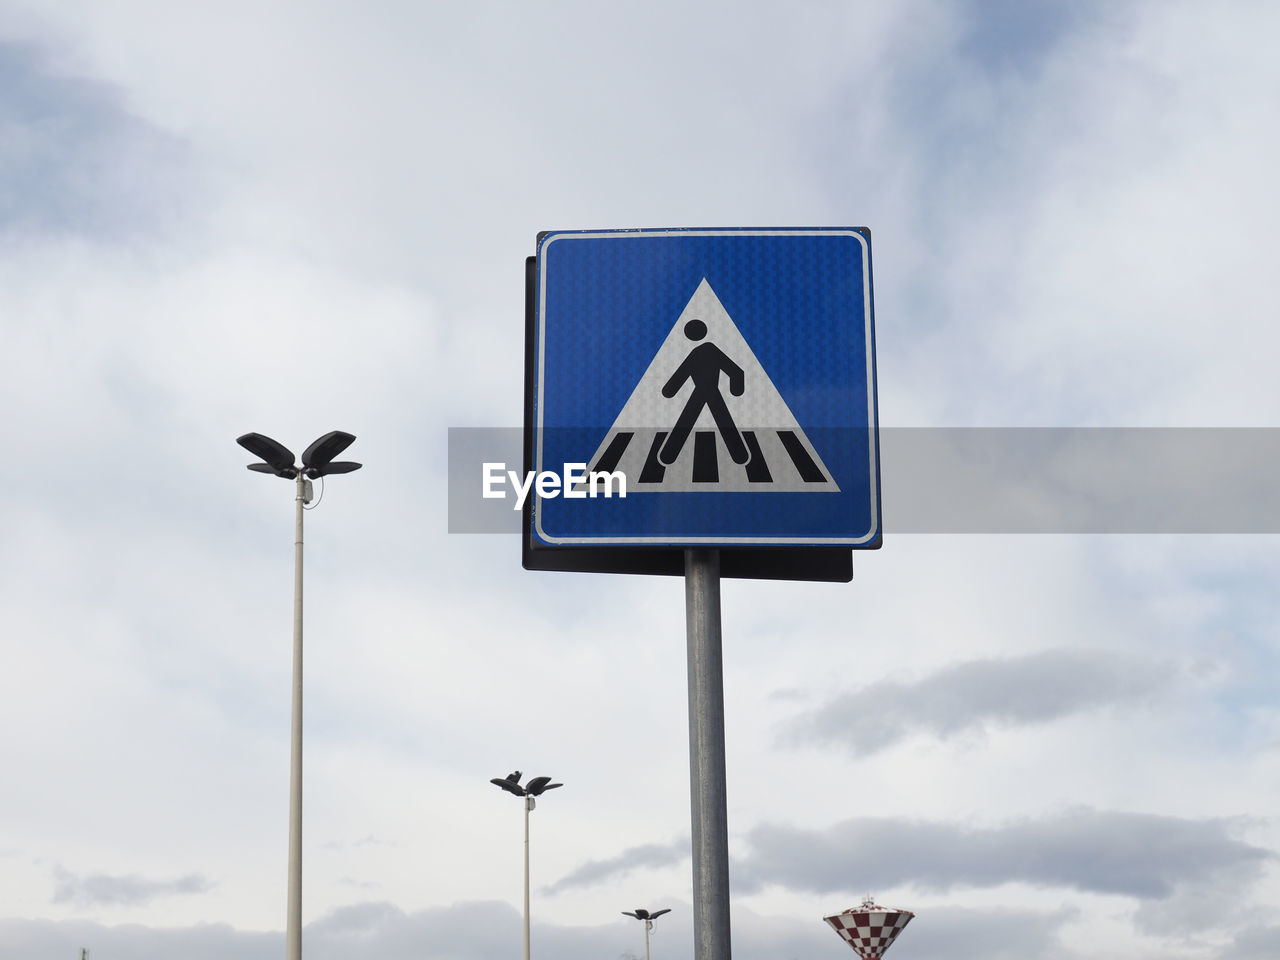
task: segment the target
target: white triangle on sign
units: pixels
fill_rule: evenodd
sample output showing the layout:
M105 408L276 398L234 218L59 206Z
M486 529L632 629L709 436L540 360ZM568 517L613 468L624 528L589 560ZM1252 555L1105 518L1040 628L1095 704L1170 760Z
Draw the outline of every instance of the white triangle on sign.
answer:
M773 383L705 278L703 278L590 460L587 469L617 471L626 475L627 493L666 492L836 492L840 489ZM746 463L737 462L709 406L702 405L690 433L669 465L670 451L663 447L695 391L694 379L689 376L669 398L662 392L696 347L712 343L728 361L718 374L719 394L747 453ZM705 335L694 340L686 333L686 324L699 319L705 326ZM742 371L741 395L734 396L730 372L734 365ZM584 479L574 487L582 490L588 485Z

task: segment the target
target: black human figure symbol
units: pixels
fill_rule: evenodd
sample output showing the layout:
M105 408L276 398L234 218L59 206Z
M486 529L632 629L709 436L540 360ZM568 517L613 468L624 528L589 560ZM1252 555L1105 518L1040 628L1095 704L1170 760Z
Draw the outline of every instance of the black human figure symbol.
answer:
M745 464L750 458L750 454L720 391L719 380L722 372L728 375L730 394L741 397L745 388L744 371L715 345L708 342L695 346L662 388L662 395L668 399L673 398L688 379L693 381L693 390L675 424L658 453L658 461L670 467L678 457L703 408L709 409L734 463ZM689 341L700 341L707 335L707 325L696 317L685 324L684 332Z

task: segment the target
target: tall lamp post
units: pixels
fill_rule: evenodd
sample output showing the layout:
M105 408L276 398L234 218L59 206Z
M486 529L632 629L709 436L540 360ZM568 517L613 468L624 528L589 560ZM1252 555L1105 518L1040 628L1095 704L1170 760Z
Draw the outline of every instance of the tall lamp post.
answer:
M502 778L493 778L490 782L518 797L524 798L524 960L530 959L530 868L529 845L529 812L536 808L535 798L547 790L561 787L562 783L551 783L551 777L541 776L530 779L525 786L520 786L521 771L516 770Z
M294 453L276 441L259 433L249 433L237 438L237 443L265 462L249 464L248 470L296 480L295 559L293 641L288 892L286 942L286 960L301 960L302 769L303 615L303 510L312 500L312 480L332 474L348 473L361 468L361 463L332 460L355 440L354 435L340 431L331 431L310 444L302 454L301 466L296 466Z
M643 908L636 908L636 911L622 911L623 914L644 921L645 939L645 960L650 960L649 936L655 919L670 912L670 907L651 912Z

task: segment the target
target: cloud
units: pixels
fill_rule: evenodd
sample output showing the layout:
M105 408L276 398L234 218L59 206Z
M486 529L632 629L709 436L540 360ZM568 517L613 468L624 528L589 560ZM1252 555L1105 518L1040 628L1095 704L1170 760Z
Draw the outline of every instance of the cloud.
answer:
M990 726L1013 726L1045 723L1088 710L1142 702L1170 685L1175 675L1169 665L1127 658L1100 651L1059 649L1018 658L970 661L950 666L913 683L881 681L836 698L821 707L793 719L786 734L791 742L815 740L841 744L855 754L873 754L917 733L927 733L944 739Z
M201 874L190 874L171 880L153 880L134 875L115 875L99 874L80 876L73 874L61 867L55 867L55 880L54 903L68 903L80 906L143 906L160 897L207 893L214 885Z
M990 887L1013 882L1162 901L1187 888L1202 892L1216 885L1239 896L1276 854L1233 838L1236 822L1222 819L1195 820L1149 814L1101 811L1080 808L1042 819L1017 821L990 828L892 818L861 818L848 820L821 831L764 824L749 832L750 852L735 870L735 888L745 891L772 885L821 893L850 892L854 865L862 883L881 889L907 884L924 889L947 890L957 887Z
M521 914L506 903L480 901L409 912L385 902L358 903L331 911L303 928L307 955L315 960L343 960L355 956L395 960L487 960L519 951L521 940ZM129 957L133 960L166 960L177 955L191 960L276 960L284 949L284 933L242 931L221 923L169 928L129 925L109 926L81 921L0 920L0 956L77 956L80 948L90 949L90 955ZM1057 943L1059 928L1072 917L1069 911L975 910L946 907L921 910L896 947L901 956L946 956L952 960L1067 960ZM793 958L848 955L821 919L799 920L755 913L745 906L735 906L732 919L734 956L744 960L789 960ZM589 926L565 926L533 922L531 938L535 953L563 960L606 960L639 954L638 926L632 920L617 916L608 923ZM689 904L672 900L673 911L655 929L653 953L680 958L692 956L692 910Z
M6 187L0 194L0 224L5 234L15 230L45 235L77 235L116 240L173 219L174 211L186 209L182 198L192 193L192 170L187 149L179 140L147 124L125 108L122 92L105 83L60 74L51 67L49 55L35 47L0 41L0 83L7 93L0 103L0 180Z
M1012 909L968 909L945 907L920 911L895 944L895 955L920 957L977 958L984 960L1026 960L1033 957L1042 959L1071 956L1059 943L1059 929L1077 917L1076 911L1069 909L1047 912Z
M179 956L187 960L278 960L284 949L284 934L239 931L226 924L214 924L164 929L131 924L112 926L83 921L66 921L3 919L0 923L0 955L7 957L78 957L80 949L88 949L90 957L128 957L132 960L161 960Z
M627 849L615 857L604 860L588 861L546 888L546 893L557 893L567 889L592 885L614 876L645 868L665 867L675 865L690 857L690 842L687 838L666 844L648 844Z
M1076 956L1062 948L1059 930L1078 916L1075 910L1042 911L1029 909L938 907L893 901L892 906L912 909L917 915L896 942L890 957L913 958L945 957L949 960L1064 960ZM735 902L732 911L732 944L734 957L758 957L773 960L795 960L824 957L836 958L852 956L834 933L817 915L834 913L840 906L820 907L815 904L814 920L805 921L758 914ZM671 942L662 944L664 956L671 952ZM674 913L671 918L686 919Z
M1259 918L1257 908L1242 897L1240 887L1227 884L1188 883L1179 885L1167 897L1142 901L1133 915L1134 926L1139 932L1158 937L1189 937L1209 928L1227 931L1238 930ZM1242 885L1250 883L1249 870L1226 871L1236 876ZM1268 894L1262 893L1260 898L1265 899ZM1272 952L1269 957L1280 956Z
M304 928L303 936L308 955L318 960L356 956L374 956L392 960L487 960L519 950L522 938L520 913L505 902L477 901L407 912L388 902L369 902L350 905L332 911ZM578 959L618 956L624 939L617 932L622 925L563 927L541 924L534 918L530 937L541 955Z
M1246 929L1237 934L1231 945L1220 954L1221 960L1271 960L1280 955L1280 924L1270 926L1254 926Z

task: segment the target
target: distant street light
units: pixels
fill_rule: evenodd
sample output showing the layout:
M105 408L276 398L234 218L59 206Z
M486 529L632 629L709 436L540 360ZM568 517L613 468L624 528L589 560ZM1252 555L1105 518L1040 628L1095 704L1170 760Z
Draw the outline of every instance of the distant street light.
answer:
M333 458L347 448L355 439L354 435L340 431L331 431L310 444L303 453L300 467L295 464L294 454L277 441L258 433L249 433L237 438L237 443L264 462L247 465L249 470L296 480L296 514L294 604L294 633L292 691L289 862L286 946L286 960L301 960L301 869L302 741L303 611L303 509L312 499L312 480L329 475L353 472L361 467L360 463L345 461L334 462Z
M623 910L622 914L644 921L645 939L645 960L650 960L649 936L655 919L670 912L670 907L651 912L643 908L636 908L635 912Z
M494 778L489 781L507 792L524 799L524 960L530 959L530 868L529 845L529 814L536 806L534 798L541 795L544 791L560 787L562 783L551 783L551 777L541 776L530 779L525 786L520 786L521 770L515 770L503 778Z

